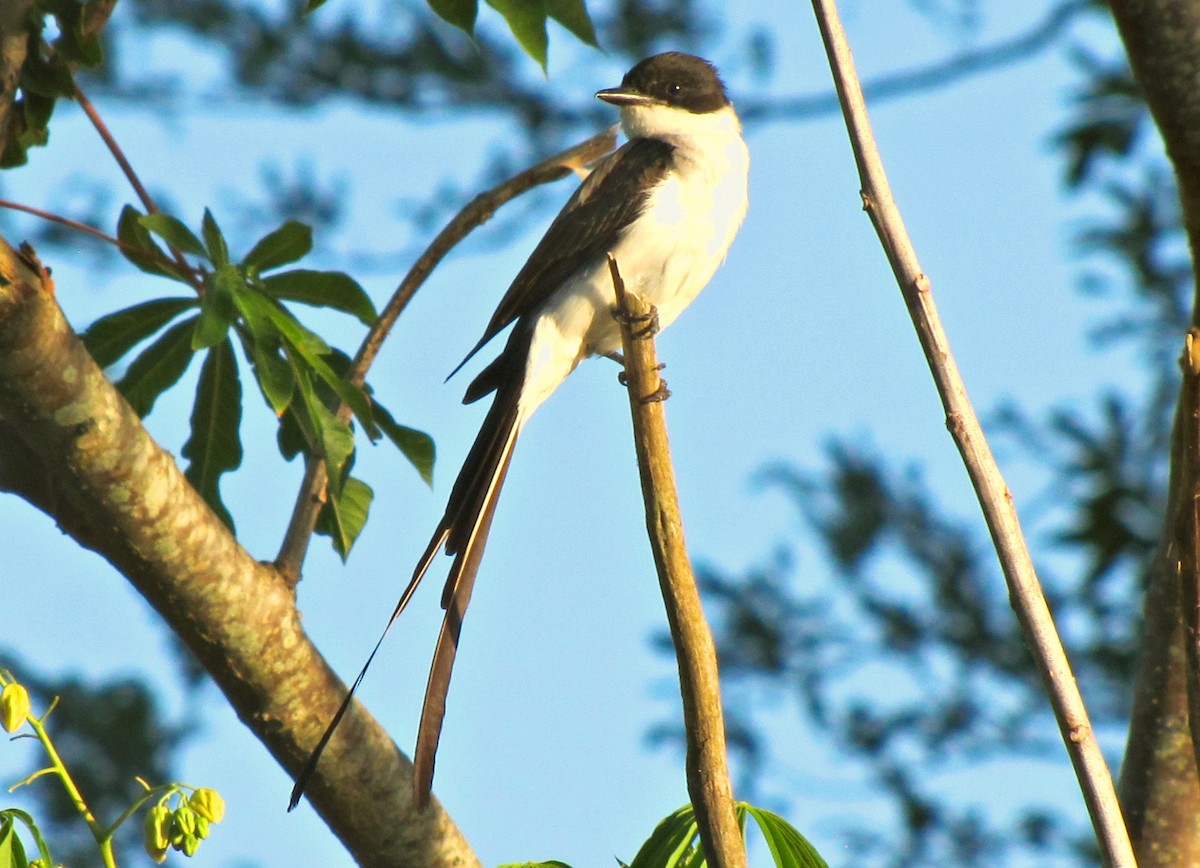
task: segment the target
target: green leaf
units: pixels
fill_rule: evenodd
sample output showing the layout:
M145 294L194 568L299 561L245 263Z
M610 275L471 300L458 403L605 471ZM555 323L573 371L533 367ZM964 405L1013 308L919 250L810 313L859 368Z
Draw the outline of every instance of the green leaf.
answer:
M296 269L263 278L262 282L265 290L271 297L295 301L314 306L330 307L353 315L366 325L371 325L378 319L373 303L359 284L352 278L341 272Z
M163 213L155 213L140 217L139 222L150 232L160 237L175 249L198 256L207 258L208 255L203 244L179 219Z
M583 0L544 0L546 12L552 18L562 25L581 41L594 47L599 47L594 27Z
M253 362L256 380L265 398L278 417L290 405L295 392L296 375L291 363L279 355L276 349L268 348L257 342L252 342L248 350Z
M780 816L769 811L743 802L737 804L739 815L744 813L753 818L761 831L771 853L777 868L828 868L827 863L801 833Z
M325 463L331 490L340 487L346 462L354 452L354 436L349 425L341 422L333 411L322 401L315 388L309 372L300 370L297 365L297 381L302 406L295 417L312 451L321 457Z
M298 260L312 250L312 228L297 221L289 220L280 227L259 240L243 260L244 266L262 271L266 271Z
M629 868L677 868L682 865L688 864L687 860L698 844L698 828L692 806L688 803L661 821L650 837L639 850Z
M338 492L334 494L332 488L319 516L316 532L330 536L333 547L344 562L365 525L373 498L373 491L369 485L356 478L347 476Z
M279 423L276 433L277 446L281 455L285 460L290 461L305 450L308 440L305 430L298 420L297 402L293 401L279 418Z
M45 865L52 866L57 864L53 859L48 846L41 831L38 827L29 813L17 808L0 809L0 838L2 838L7 824L9 828L15 827L16 820L20 820L27 828L33 837L41 859ZM0 865L4 865L3 857L0 855Z
M150 412L158 396L177 382L186 370L193 356L192 347L192 334L196 327L197 317L192 317L167 329L161 336L142 351L129 366L124 375L116 385L138 415L144 417Z
M325 342L298 322L290 313L275 305L271 305L268 310L284 341L321 381L330 387L351 409L370 439L376 440L382 435L373 418L369 398L363 389L353 385L332 369L323 357L332 352Z
M89 67L99 66L103 57L98 33L85 38L83 34L83 16L85 5L74 0L55 0L44 5L55 16L60 34L53 44L57 53L67 61Z
M140 219L144 216L135 208L126 204L122 211L118 221L117 234L118 240L122 242L121 252L124 257L139 269L147 273L164 276L186 283L188 282L187 276L167 255L152 238L150 232L141 224Z
M20 72L20 84L25 93L33 93L43 97L73 97L75 87L70 68L65 58L57 54L46 57L36 52L31 52L27 58Z
M390 412L376 401L373 405L373 416L385 436L394 444L416 469L426 484L432 487L432 476L435 459L435 445L432 438L427 433L398 424Z
M244 276L236 266L227 263L205 277L205 292L201 299L201 313L196 325L192 348L196 350L212 347L226 338L229 327L236 322L237 296L251 292L246 288Z
M184 474L221 520L233 531L234 523L220 496L219 485L221 475L237 468L241 464L243 453L239 435L241 417L242 390L231 342L227 339L208 351L201 370L191 417L191 433L182 450L182 456L190 461Z
M0 817L0 868L28 868L28 861L21 841L15 831L15 824L10 817Z
M428 5L439 17L462 30L468 35L473 35L478 9L478 0L428 0Z
M208 257L217 269L230 264L228 249L226 242L218 226L209 209L206 208L202 221L202 232L204 244L207 249Z
M502 14L514 36L525 52L545 70L547 51L546 10L544 0L487 0L488 4Z
M196 298L162 298L129 307L103 317L93 322L80 337L94 359L102 369L112 365L139 343L160 329L185 310L196 307L199 303Z

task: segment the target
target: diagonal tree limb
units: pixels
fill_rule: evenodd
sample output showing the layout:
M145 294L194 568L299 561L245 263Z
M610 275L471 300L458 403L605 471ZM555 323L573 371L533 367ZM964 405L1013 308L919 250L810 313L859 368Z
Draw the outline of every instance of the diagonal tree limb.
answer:
M129 580L196 655L243 721L289 773L299 769L346 690L302 630L292 590L272 567L255 560L243 549L186 480L172 458L152 440L133 411L98 368L63 317L47 273L26 248L19 254L0 238L0 487L19 494L54 518L73 540L101 555ZM329 748L330 758L309 788L313 805L358 861L364 864L428 866L479 864L441 806L418 814L411 812L411 765L375 720L357 703Z
M978 498L1006 580L1011 601L1044 684L1087 805L1107 866L1136 866L1136 862L1108 768L1098 746L1086 710L1029 555L1009 491L999 471L967 395L933 301L928 278L922 270L891 193L873 137L846 37L833 0L812 0L844 114L862 185L862 199L898 282L946 412L947 425L957 445Z

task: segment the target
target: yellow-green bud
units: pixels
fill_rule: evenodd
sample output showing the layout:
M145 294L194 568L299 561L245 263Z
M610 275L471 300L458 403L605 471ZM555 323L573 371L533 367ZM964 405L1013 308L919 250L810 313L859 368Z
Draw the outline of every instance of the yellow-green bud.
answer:
M185 835L181 849L184 854L189 857L193 856L197 850L199 845L199 839L192 835Z
M173 818L173 831L179 832L185 835L193 835L195 831L196 815L190 806L186 805L182 805L174 811Z
M197 813L195 817L195 822L196 826L195 831L195 836L199 839L203 840L209 835L209 821L202 815Z
M168 833L171 822L171 812L163 805L156 805L147 812L144 825L144 848L151 859L160 864L165 860L169 845Z
M200 788L195 791L188 801L191 808L198 814L213 823L219 823L225 814L225 805L223 799L216 790L208 788Z
M24 686L14 681L5 685L0 693L0 724L9 733L15 732L23 724L30 711L30 701L28 692Z

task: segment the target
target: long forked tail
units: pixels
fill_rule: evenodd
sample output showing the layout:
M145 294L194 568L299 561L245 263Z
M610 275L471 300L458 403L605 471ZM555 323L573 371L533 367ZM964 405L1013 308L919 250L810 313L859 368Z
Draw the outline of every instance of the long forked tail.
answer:
M350 705L356 691L393 624L406 607L443 544L454 559L443 593L442 606L447 611L439 634L425 695L414 758L414 801L419 808L429 803L435 756L445 710L445 702L463 616L468 605L495 508L521 424L520 407L521 378L516 376L499 383L493 403L454 485L444 515L374 647L296 781L291 794L288 810L296 808L323 752ZM493 365L488 374L500 373L499 366ZM523 354L514 353L523 364Z

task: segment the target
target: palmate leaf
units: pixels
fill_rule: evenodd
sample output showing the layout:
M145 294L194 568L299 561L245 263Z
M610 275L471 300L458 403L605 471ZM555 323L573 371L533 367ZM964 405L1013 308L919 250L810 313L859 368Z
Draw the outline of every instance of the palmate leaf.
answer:
M243 454L239 431L241 418L242 390L231 341L227 338L208 351L200 374L191 419L190 437L183 446L182 455L190 462L184 474L213 510L230 529L235 529L232 517L220 498L219 483L221 475L240 466Z
M150 412L159 395L178 381L192 360L192 337L198 317L191 317L169 328L137 356L116 385L138 415L144 417Z
M315 532L330 537L332 546L344 562L365 525L374 494L370 486L355 477L347 476L336 493L329 487L328 496L318 517Z
M129 307L103 317L93 322L80 337L93 358L102 369L112 365L138 344L162 328L183 311L197 307L200 302L195 298L162 298Z
M247 268L255 269L260 272L269 270L299 260L312 250L312 229L307 225L290 219L277 229L260 239L244 258L242 264Z
M265 291L273 298L295 301L314 306L330 307L355 316L365 325L371 325L378 319L373 303L359 284L352 278L341 272L296 269L265 277L262 281Z

